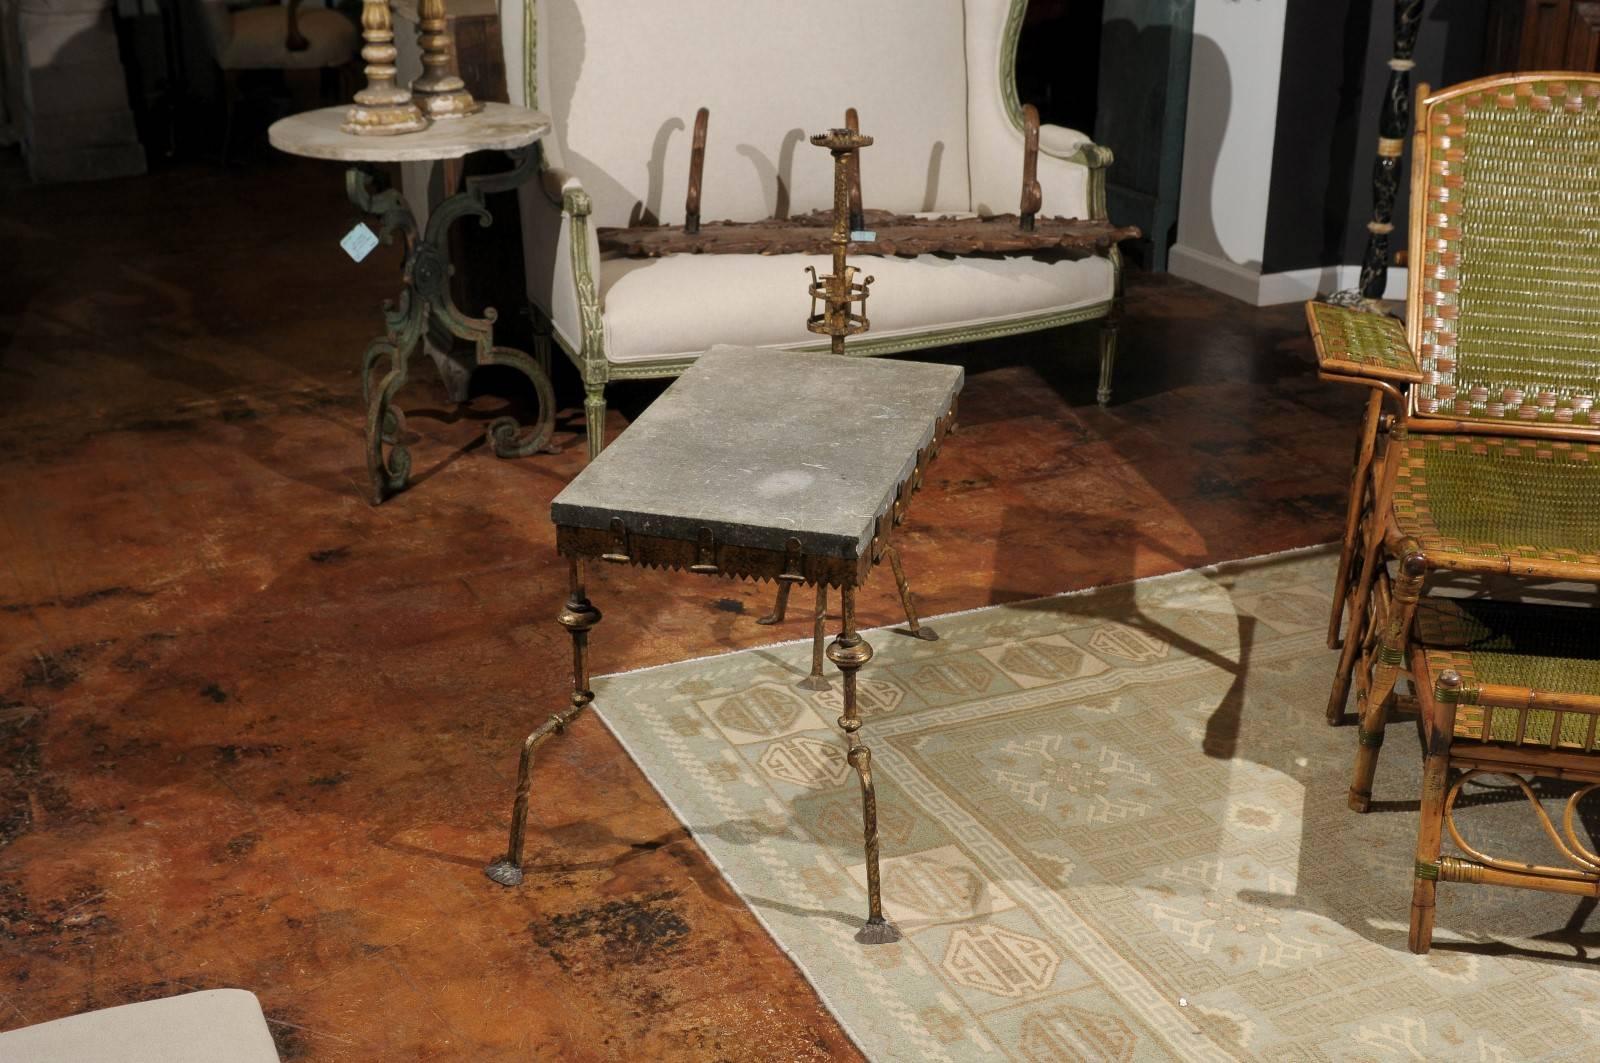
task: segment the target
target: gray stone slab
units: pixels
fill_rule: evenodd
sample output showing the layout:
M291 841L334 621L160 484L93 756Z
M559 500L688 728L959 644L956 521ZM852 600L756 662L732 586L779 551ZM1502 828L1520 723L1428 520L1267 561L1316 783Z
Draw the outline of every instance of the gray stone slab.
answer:
M898 485L912 473L918 450L926 445L964 380L960 366L719 346L710 349L554 499L550 514L557 525L606 529L620 516L631 533L695 541L707 527L720 543L782 551L793 536L810 555L857 559L868 549L876 519L888 511Z

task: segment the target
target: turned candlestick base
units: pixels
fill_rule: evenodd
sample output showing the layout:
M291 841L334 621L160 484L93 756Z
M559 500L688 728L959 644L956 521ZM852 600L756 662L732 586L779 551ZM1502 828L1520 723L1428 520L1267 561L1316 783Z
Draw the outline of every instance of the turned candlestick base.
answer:
M448 31L444 0L423 0L419 3L417 36L424 73L412 82L411 91L420 110L432 120L444 120L466 116L482 110L482 104L474 99L461 77L451 72L453 64L453 43Z
M356 135L395 135L421 131L428 127L429 121L412 100L411 93L396 84L396 50L388 0L364 0L361 20L364 43L361 54L366 63L367 86L357 93L341 127L343 132Z
M435 89L425 88L422 79L414 80L412 88L413 98L419 110L431 120L443 120L476 114L483 109L483 104L475 99L458 78L448 78L460 87Z

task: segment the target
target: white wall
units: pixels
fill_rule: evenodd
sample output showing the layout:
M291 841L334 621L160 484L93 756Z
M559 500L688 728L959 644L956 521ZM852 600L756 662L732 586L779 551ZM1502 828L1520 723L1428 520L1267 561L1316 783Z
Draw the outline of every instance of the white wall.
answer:
M1264 248L1284 30L1288 0L1197 0L1177 241L1171 253L1170 271L1251 302L1257 301Z

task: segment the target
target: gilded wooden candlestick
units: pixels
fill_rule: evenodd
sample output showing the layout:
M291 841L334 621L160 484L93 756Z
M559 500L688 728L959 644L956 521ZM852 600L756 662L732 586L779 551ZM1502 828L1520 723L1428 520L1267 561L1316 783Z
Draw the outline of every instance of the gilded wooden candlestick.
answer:
M466 88L463 80L451 70L453 63L453 43L447 29L444 0L420 0L417 34L424 74L412 82L412 92L418 105L424 114L435 120L461 117L481 111L482 106Z
M364 0L361 19L364 42L361 54L366 63L367 86L357 93L341 127L344 132L359 135L393 135L419 131L427 128L429 122L412 99L411 93L396 84L395 48L391 13L388 0Z

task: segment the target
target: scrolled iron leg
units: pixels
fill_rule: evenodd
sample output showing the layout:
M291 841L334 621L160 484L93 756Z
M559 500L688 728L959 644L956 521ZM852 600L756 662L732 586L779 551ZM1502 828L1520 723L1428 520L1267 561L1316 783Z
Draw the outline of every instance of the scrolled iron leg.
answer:
M897 547L891 545L885 548L895 578L898 591L906 617L909 633L914 637L927 641L937 641L939 636L933 629L922 626L917 614L912 594L905 576L901 558Z
M553 734L560 733L593 701L587 655L588 632L601 620L601 613L587 598L583 584L582 560L573 557L569 562L569 596L557 620L568 629L573 644L573 687L570 706L553 716L525 739L522 748L506 854L483 869L487 877L504 886L515 886L523 881L523 854L528 803L531 790L533 754Z
M392 397L405 382L404 362L396 358L396 368L387 374L372 394L368 406L365 430L368 474L372 489L372 504L377 505L406 486L411 465L410 453L402 440L404 429L404 415L391 404ZM388 456L384 454L385 445L390 448Z
M524 375L534 387L538 406L537 419L524 431L515 419L508 416L497 418L487 427L487 439L495 454L500 458L523 457L539 452L556 452L547 445L554 428L554 398L549 376L536 360L512 347L491 347L482 358L480 364L497 365L513 368Z
M823 671L826 614L828 595L827 584L818 582L816 590L812 644L813 645L811 673L797 684L801 688L813 691L829 690L829 681Z
M788 581L779 581L774 606L769 614L757 619L755 623L768 626L774 625L784 622L789 598L793 584Z
M857 671L873 657L872 648L855 629L854 588L847 585L841 591L842 619L840 633L827 648L826 655L841 671L843 686L843 712L838 722L846 737L848 747L847 759L858 775L862 794L864 847L868 897L868 918L854 936L861 944L883 944L900 940L901 932L882 914L876 800L872 776L870 751L857 735L861 725L857 700Z

